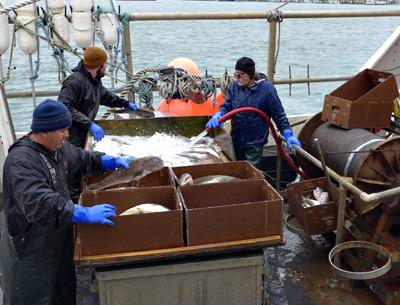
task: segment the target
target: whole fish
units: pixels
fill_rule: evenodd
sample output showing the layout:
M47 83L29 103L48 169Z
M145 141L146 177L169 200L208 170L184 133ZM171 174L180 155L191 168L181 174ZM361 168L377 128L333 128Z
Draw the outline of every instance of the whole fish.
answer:
M162 212L169 211L171 210L161 205L152 203L144 203L146 204L141 204L128 209L121 213L119 216L136 215L140 214L151 213Z
M188 173L183 173L179 179L178 181L178 185L182 187L183 186L187 185L191 185L193 184L193 180L192 176Z
M209 176L205 176L197 178L193 180L193 184L207 184L224 182L228 182L237 180L240 179L232 176L224 175L207 175Z
M98 183L94 183L90 185L88 185L88 189L91 191L104 189L114 185L125 183L133 181L138 180L151 173L160 170L164 167L164 163L160 158L152 156L140 158L134 160L130 162L128 170L120 168L116 170L110 175Z

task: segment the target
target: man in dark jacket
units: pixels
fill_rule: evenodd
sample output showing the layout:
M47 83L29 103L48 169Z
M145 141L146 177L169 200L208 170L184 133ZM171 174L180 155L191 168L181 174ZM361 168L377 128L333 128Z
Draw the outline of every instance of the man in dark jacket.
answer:
M226 113L235 109L245 107L254 107L260 109L273 119L276 125L284 137L287 144L290 149L292 144L302 146L289 127L289 123L275 88L270 82L263 79L256 80L255 63L251 58L243 57L236 61L234 77L237 79L229 86L224 102L221 106L219 112L215 113L206 126L208 128L214 128L221 125L218 120ZM263 147L268 141L269 128L267 124L258 114L250 112L241 112L232 117L232 128L231 133L235 154L237 160L247 160L258 168L260 168L263 151Z
M137 109L136 105L108 91L102 84L101 78L105 75L107 56L106 52L102 49L97 47L89 47L84 52L84 58L73 71L73 72L64 82L59 95L59 98L70 111L72 118L72 124L69 130L69 141L73 144L78 147L84 148L87 132L90 131L96 141L100 141L104 136L104 131L99 125L93 122L97 114L100 105L115 107L130 108L133 112ZM70 186L71 198L76 201L80 195L82 187L82 176L78 171L70 182Z
M121 166L128 169L128 160L105 155L97 152L87 152L65 141L72 121L69 111L60 101L46 100L37 106L33 114L32 132L15 143L10 149L4 165L3 182L5 221L2 231L0 243L0 262L2 274L3 305L53 305L58 304L75 305L76 284L75 271L73 261L73 223L92 223L112 225L111 217L115 216L115 207L110 204L101 204L86 208L75 203L70 199L68 187L70 172L81 171L86 175L98 174L106 170L113 170Z
M102 49L97 47L89 47L84 52L84 56L83 60L79 62L78 66L73 69L73 73L65 80L59 94L59 98L67 107L71 113L73 122L69 130L69 141L76 146L83 148L85 143L87 132L90 131L96 141L100 141L104 136L104 131L100 126L93 122L97 114L100 105L104 105L110 107L115 107L128 108L135 112L137 108L135 104L119 97L106 89L102 84L101 78L105 75L107 56L106 52Z

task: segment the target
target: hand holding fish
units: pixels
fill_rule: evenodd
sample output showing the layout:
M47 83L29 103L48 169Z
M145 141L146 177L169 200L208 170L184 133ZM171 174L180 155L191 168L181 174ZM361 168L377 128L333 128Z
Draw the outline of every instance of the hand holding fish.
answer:
M120 157L116 157L107 155L103 155L101 158L101 166L103 171L113 171L121 167L128 171L129 167L129 163L137 158L131 157L125 157L127 158Z

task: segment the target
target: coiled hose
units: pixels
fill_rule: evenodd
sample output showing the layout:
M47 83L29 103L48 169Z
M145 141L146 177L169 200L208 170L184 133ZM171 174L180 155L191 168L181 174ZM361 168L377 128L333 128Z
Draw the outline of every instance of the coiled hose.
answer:
M252 112L256 113L261 116L268 125L271 131L277 145L282 155L287 162L302 178L306 179L306 180L311 178L294 164L294 163L290 157L283 148L282 143L281 145L281 140L276 132L276 131L269 116L259 109L252 107L241 107L243 108L238 108L231 111L222 116L219 120L219 124L231 118L236 114L242 112Z

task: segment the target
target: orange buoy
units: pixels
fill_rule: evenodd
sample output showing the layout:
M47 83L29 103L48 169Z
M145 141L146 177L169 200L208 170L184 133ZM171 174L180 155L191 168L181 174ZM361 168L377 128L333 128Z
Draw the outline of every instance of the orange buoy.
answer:
M211 115L218 111L220 106L217 101L215 107L213 104L213 97L211 97L202 104L198 104L190 100L186 101L182 99L170 99L168 102L166 99L162 99L158 107L158 111L163 113L167 113L174 116L200 116Z
M200 70L195 62L188 58L182 57L178 58L176 58L171 61L168 65L168 66L172 66L175 68L180 68L184 70L193 75L198 76L200 75Z
M171 99L167 101L166 99L162 99L158 107L158 111L164 113L175 116L201 116L212 115L219 110L220 107L224 100L224 94L221 92L217 94L215 106L213 96L209 98L203 103L199 104L190 99L186 101L187 100L181 99ZM200 70L195 62L188 58L180 57L182 58L177 58L171 61L168 65L176 68L180 68L196 76L200 76Z

